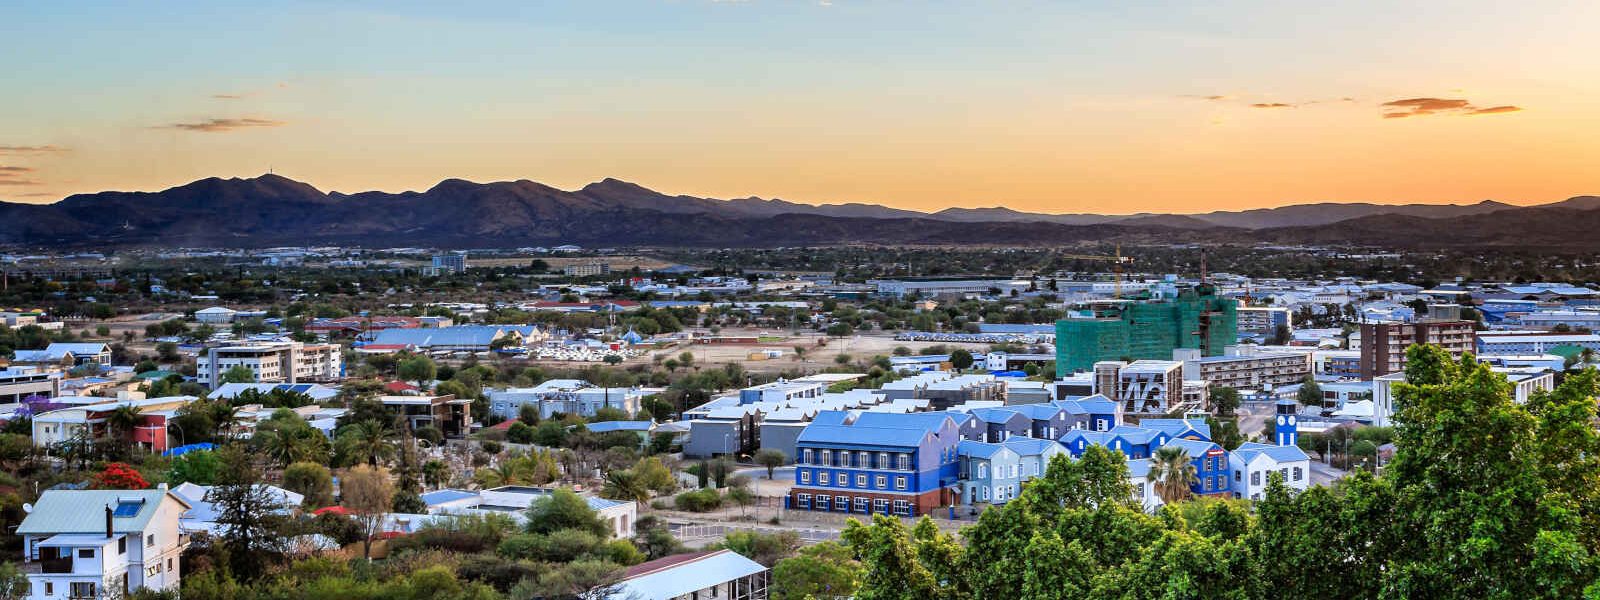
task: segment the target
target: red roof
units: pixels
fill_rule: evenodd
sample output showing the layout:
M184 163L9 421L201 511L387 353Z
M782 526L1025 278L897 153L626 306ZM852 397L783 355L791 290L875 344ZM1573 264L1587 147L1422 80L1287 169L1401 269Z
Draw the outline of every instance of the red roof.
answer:
M314 510L313 514L318 516L330 513L340 515L349 515L348 510L341 506L336 505L321 508Z
M385 383L384 388L388 391L394 392L413 391L418 391L419 387L404 382L396 381Z
M668 556L629 567L625 573L624 578L631 578L647 573L693 561L726 550L708 550L704 551Z
M493 426L489 427L489 429L509 429L512 425L514 423L518 421L518 419L509 419Z

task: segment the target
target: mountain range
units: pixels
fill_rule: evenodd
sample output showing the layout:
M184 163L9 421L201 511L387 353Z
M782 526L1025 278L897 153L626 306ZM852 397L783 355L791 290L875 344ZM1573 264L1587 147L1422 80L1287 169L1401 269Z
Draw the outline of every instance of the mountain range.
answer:
M1418 247L1490 246L1571 250L1600 249L1600 196L1580 196L1547 205L1521 207L1488 200L1468 205L1326 203L1194 214L1035 214L1004 208L950 208L930 213L866 204L808 204L754 197L728 200L665 194L628 182L609 178L570 192L528 180L485 183L448 179L423 192L327 192L276 174L244 179L209 178L157 192L106 192L74 195L53 204L0 203L0 244L19 246L191 246L258 247L315 243L371 246L510 247L530 245L746 247L851 244L1061 245L1088 241L1238 243L1302 243Z

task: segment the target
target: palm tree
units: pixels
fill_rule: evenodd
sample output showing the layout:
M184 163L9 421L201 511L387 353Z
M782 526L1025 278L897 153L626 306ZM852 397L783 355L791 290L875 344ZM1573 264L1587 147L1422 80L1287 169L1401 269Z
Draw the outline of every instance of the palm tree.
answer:
M650 491L633 472L623 469L610 471L606 476L600 495L604 498L618 500L630 500L645 504L649 502Z
M209 417L217 432L219 437L223 439L233 439L235 435L235 428L239 420L235 409L226 399L205 403L204 413Z
M108 431L108 437L125 442L131 441L133 433L141 419L139 411L134 407L128 404L124 404L117 407L108 413L105 421Z
M422 465L422 472L425 484L430 488L441 488L448 482L450 473L448 465L442 461L438 460L431 460Z
M384 460L395 456L395 448L387 440L391 430L379 420L368 420L351 426L339 437L351 455L365 460L369 466L376 467Z
M1166 503L1171 503L1189 496L1192 486L1198 483L1197 470L1186 450L1177 446L1163 446L1156 451L1152 458L1149 473L1149 477L1154 486L1158 496Z
M288 430L275 428L258 431L254 438L259 445L261 451L281 467L285 467L295 461L295 445L297 441Z

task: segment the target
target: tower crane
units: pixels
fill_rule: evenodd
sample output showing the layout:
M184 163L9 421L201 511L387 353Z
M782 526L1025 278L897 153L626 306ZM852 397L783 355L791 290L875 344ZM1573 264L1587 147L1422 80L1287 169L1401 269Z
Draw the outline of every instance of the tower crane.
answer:
M1112 262L1115 279L1114 297L1120 299L1122 287L1123 265L1132 263L1134 258L1121 255L1120 250L1120 244L1117 244L1113 255L1097 255L1063 254L1058 256L1061 258L1083 260L1103 261Z

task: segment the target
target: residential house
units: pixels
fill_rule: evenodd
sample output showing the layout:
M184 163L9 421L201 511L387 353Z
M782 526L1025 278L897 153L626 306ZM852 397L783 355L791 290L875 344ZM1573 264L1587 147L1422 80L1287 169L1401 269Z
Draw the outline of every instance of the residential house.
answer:
M451 394L441 396L380 396L379 400L382 405L396 415L404 420L411 431L430 426L437 428L448 438L458 438L467 434L471 421L470 410L471 398L457 398Z
M829 410L818 415L797 440L799 456L795 469L795 485L788 494L787 505L791 509L860 514L924 515L953 502L951 490L958 482L959 456L956 448L961 439L961 430L952 414L938 412L901 414L881 412L850 413Z
M960 502L972 506L983 504L1002 504L1020 493L1022 483L1020 457L1015 451L1001 444L963 440L956 445L959 459Z
M28 579L27 599L34 600L122 597L139 590L176 591L180 584L180 557L189 540L180 528L181 515L191 507L164 487L145 490L47 490L40 496L14 533L22 538L24 564L22 568Z
M1231 452L1230 466L1233 497L1259 500L1264 497L1270 474L1276 472L1281 475L1286 486L1294 490L1305 491L1310 485L1310 457L1297 446L1272 445L1250 442L1246 442Z
M22 365L57 366L71 367L91 364L108 366L112 364L112 351L109 345L104 343L69 343L55 342L40 350L16 350L11 363Z
M722 549L670 556L629 567L618 584L597 591L592 597L596 600L765 600L768 596L769 569L754 561L730 550Z

